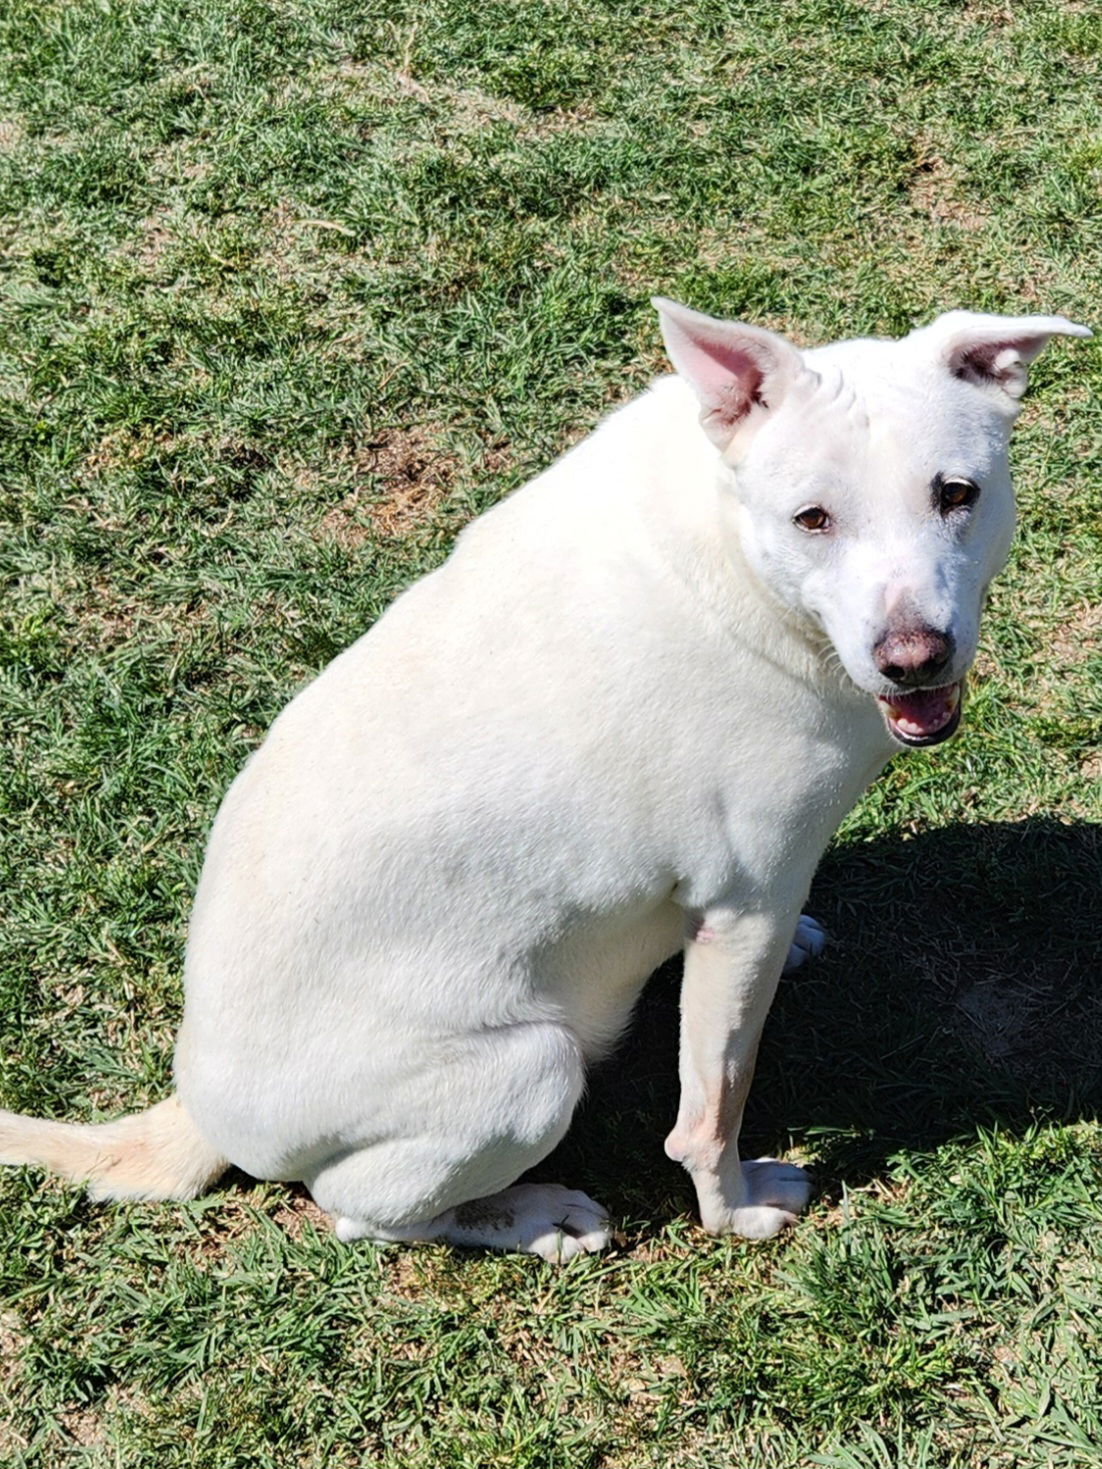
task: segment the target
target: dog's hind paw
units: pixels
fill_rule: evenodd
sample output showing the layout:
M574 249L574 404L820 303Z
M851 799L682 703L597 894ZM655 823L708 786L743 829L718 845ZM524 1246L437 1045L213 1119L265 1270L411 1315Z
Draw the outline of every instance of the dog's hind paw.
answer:
M600 1251L609 1245L612 1235L605 1209L585 1194L556 1184L522 1184L454 1207L430 1220L405 1226L382 1226L338 1215L335 1221L336 1235L343 1243L366 1237L380 1243L442 1240L461 1246L537 1254L551 1263L562 1264L578 1254Z
M460 1245L537 1254L551 1263L562 1264L578 1254L601 1251L612 1239L606 1210L584 1193L554 1184L520 1184L485 1198L452 1208L437 1221L440 1228L438 1237Z
M807 914L802 914L798 921L785 963L784 972L788 973L801 967L810 959L822 953L827 941L827 933L821 925Z

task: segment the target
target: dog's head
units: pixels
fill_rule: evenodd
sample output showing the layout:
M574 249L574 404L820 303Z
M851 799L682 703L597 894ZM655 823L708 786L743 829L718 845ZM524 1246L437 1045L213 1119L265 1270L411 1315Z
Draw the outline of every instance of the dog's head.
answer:
M804 352L770 331L715 319L656 298L669 357L700 399L702 425L729 471L727 500L744 556L765 587L815 637L826 637L852 683L878 700L891 735L902 745L931 745L951 735L959 723L962 680L975 654L985 589L1007 557L1015 518L1006 447L1030 363L1052 335L1090 336L1088 329L1055 316L1001 317L954 310L901 340L854 340Z

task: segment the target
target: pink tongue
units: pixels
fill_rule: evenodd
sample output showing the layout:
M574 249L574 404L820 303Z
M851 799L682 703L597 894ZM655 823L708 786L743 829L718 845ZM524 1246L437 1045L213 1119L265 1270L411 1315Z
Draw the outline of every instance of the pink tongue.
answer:
M959 699L959 691L957 685L943 688L917 691L911 694L897 695L881 700L887 707L891 722L905 734L916 737L928 736L941 730L954 715Z

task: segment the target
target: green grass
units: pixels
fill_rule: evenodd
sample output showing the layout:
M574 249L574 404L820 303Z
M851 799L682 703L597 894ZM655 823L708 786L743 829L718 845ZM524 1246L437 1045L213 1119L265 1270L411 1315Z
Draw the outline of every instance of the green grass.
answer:
M1099 327L1102 20L1091 5L829 0L575 0L544 4L309 0L11 0L0 12L0 494L3 915L0 921L1 1104L86 1119L155 1099L167 1089L183 937L206 828L230 778L291 694L446 550L461 524L533 473L663 366L650 293L774 326L803 342L904 329L949 306L1064 312ZM821 1185L810 1213L787 1237L761 1246L700 1235L687 1180L660 1149L676 1105L676 973L657 977L627 1047L599 1073L568 1141L542 1172L600 1196L623 1231L614 1252L555 1273L533 1260L336 1244L301 1194L240 1179L191 1206L101 1207L28 1171L0 1178L0 1455L14 1466L422 1466L426 1469L771 1469L1035 1469L1102 1464L1102 1228L1100 843L1102 378L1096 347L1058 344L1039 363L1014 450L1023 514L1013 563L995 591L963 737L937 754L900 758L843 826L812 896L835 941L821 963L782 986L747 1117L748 1146L808 1157Z

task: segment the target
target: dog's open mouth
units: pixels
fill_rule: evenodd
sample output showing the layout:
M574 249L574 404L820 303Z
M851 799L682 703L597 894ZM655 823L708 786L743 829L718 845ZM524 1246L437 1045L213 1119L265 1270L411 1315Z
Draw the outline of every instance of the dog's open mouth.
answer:
M877 697L890 731L894 738L908 746L930 746L949 738L957 729L961 718L962 684L958 683L947 686Z

